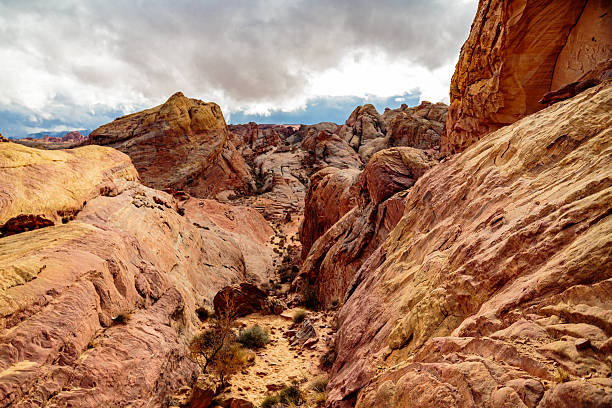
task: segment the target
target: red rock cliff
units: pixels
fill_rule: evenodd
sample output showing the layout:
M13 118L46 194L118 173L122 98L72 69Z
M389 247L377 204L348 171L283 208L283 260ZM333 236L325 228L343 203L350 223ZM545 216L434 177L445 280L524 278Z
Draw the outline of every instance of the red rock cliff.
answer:
M612 58L612 6L608 0L561 0L545 1L523 0L517 1L481 0L469 37L463 47L452 79L450 93L451 104L446 124L446 133L442 140L442 153L452 154L463 150L485 135L545 107L538 102L544 95L578 79L599 64Z
M338 352L328 388L328 407L536 407L607 407L612 405L612 385L609 356L612 349L612 210L612 80L602 84L497 131L422 176L406 195L405 213L384 244L362 264L340 315L336 347Z

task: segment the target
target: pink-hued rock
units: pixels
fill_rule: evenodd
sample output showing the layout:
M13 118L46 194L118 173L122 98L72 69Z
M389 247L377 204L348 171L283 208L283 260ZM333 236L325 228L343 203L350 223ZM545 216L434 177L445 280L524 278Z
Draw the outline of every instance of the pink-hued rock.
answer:
M357 181L347 178L345 188L350 189L348 196L355 200L356 205L320 236L313 244L305 259L294 287L309 284L315 287L319 305L324 308L343 301L360 267L385 239L403 214L405 190L411 187L418 178L428 169L436 165L437 161L428 156L424 151L407 147L385 149L375 154L359 176ZM314 212L306 213L302 229L306 232L308 225L315 224ZM317 189L317 184L313 183L310 189Z
M173 196L141 185L134 181L135 171L124 154L105 147L89 146L69 151L41 151L10 143L2 147L2 190L36 193L34 181L38 172L55 175L39 190L50 197L37 212L53 214L76 199L80 210L64 223L0 238L0 405L33 406L161 406L167 396L195 380L197 365L189 358L186 344L201 324L195 312L198 306L212 303L214 295L223 287L238 282L263 280L258 269L252 270L239 242L253 241L252 250L262 243L270 228L262 217L251 214L249 229L240 216L222 221L216 205L200 207L188 205L181 211ZM17 213L41 204L29 196L14 195L2 205L6 213ZM120 187L114 190L99 189L99 181L107 177ZM210 219L211 227L193 225L192 220ZM237 213L242 209L225 207L225 211ZM106 159L92 161L96 154ZM207 216L196 214L211 211Z
M294 141L292 137L300 126L293 125L274 125L258 124L251 122L247 124L235 125L228 125L232 142L239 152L248 160L252 160L256 157L274 148L289 145Z
M489 133L514 122L545 107L539 103L546 92L555 91L567 84L576 81L599 64L612 58L612 9L609 1L602 0L550 1L517 1L487 0L480 3L469 37L463 47L451 82L450 97L451 102L441 149L443 154L458 153Z
M173 95L162 105L122 117L93 131L89 136L87 143L113 147L129 155L144 184L157 189L169 188L186 191L196 196L209 197L225 190L233 190L243 193L248 193L253 190L254 186L250 173L241 155L237 153L229 138L229 133L219 105L188 98L179 92Z
M337 356L328 387L328 407L388 407L608 406L610 391L609 341L612 329L612 220L609 215L612 202L611 116L612 85L609 81L495 132L423 175L405 196L405 214L383 244L363 264L355 278L339 316L339 329L336 341Z
M410 108L404 104L398 109L386 109L382 116L378 113L373 105L360 106L355 109L345 123L337 132L359 155L364 164L377 152L386 148L403 146L424 149L439 149L441 137L444 132L445 123L448 106L442 103L433 104L424 100L420 105Z
M345 214L356 205L357 198L355 192L351 187L356 183L360 171L356 169L347 169L343 170L333 167L326 167L313 175L310 180L310 185L305 196L304 218L299 231L299 236L302 247L302 259L307 256L313 243Z

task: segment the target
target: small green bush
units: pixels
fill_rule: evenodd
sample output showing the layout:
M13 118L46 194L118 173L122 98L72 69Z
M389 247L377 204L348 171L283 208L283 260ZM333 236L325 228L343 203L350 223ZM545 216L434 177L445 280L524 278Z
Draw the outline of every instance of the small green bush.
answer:
M247 348L253 349L262 348L270 342L268 331L257 325L256 326L252 326L240 332L237 341Z
M299 309L295 311L293 315L293 322L297 324L302 323L305 319L307 315L307 313L306 311L302 309Z
M262 403L261 402L260 408L271 408L280 402L280 400L279 396L275 395L270 395L266 396Z
M281 403L289 405L289 404L300 405L303 401L302 394L298 386L294 385L283 388L280 392L279 397Z

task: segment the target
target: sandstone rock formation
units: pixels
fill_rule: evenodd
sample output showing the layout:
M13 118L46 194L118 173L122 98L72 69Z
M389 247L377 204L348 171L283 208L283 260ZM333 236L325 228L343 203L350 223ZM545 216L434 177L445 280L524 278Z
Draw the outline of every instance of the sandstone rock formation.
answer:
M360 171L356 169L349 169L343 170L333 167L326 167L313 175L310 180L310 185L305 196L304 213L304 218L299 231L299 236L302 247L302 259L307 256L313 243L345 214L356 205L357 199L355 189L350 189L356 182Z
M138 179L138 175L130 161L129 157L113 149L91 146L65 151L47 151L29 148L15 143L0 144L0 169L3 182L0 187L0 237L45 226L66 222L75 216L89 200L100 195L111 196L121 193L129 181Z
M374 106L370 104L357 107L351 114L340 132L340 134L356 152L361 146L374 139L381 138L385 136L387 129L387 125L382 119L380 115Z
M253 313L261 311L264 307L267 296L266 292L255 285L247 283L240 283L239 285L227 286L218 292L213 299L214 308L216 316L222 316L228 314L233 317L241 317Z
M374 153L390 147L404 146L422 149L439 149L441 139L444 129L448 106L442 103L433 104L424 100L419 106L409 108L404 104L398 109L386 109L383 115L379 114L373 105L366 105L355 109L347 121L338 131L339 136L349 143L358 154L363 162L367 163Z
M253 181L246 165L229 140L229 133L220 108L215 103L206 103L199 100L187 98L179 92L170 97L164 104L147 110L122 117L93 131L90 135L88 143L113 147L129 155L138 171L143 183L151 187L161 189L168 188L185 190L195 196L204 197L213 196L224 190L233 190L245 193L249 192L254 188Z
M178 202L184 209L187 220L197 227L214 232L218 236L239 248L242 254L245 267L249 272L249 278L252 282L265 283L274 277L274 271L272 267L274 253L266 244L274 232L268 223L258 211L250 207L229 205L212 200L188 197L187 200Z
M21 232L0 239L0 405L37 406L162 406L166 396L195 380L197 366L189 359L186 344L200 323L195 311L197 306L211 303L214 295L225 285L244 281L257 281L258 276L252 276L238 242L220 234L218 228L235 237L246 231L239 218L214 222L212 227L194 225L192 212L215 210L187 205L187 218L171 195L137 184L135 171L126 155L105 147L89 146L68 151L41 151L8 142L0 146L3 222L30 213L55 223L67 210L72 215L64 221L35 231ZM243 240L264 239L269 227L254 225ZM251 222L265 222L262 218L251 217ZM210 215L216 221L226 215Z
M405 196L405 214L385 242L359 269L339 318L339 331L336 341L337 356L328 390L329 407L473 407L521 406L538 408L581 406L605 407L611 404L612 387L610 362L612 291L612 117L612 81L607 82L490 134L466 151L441 164L420 178Z
M360 158L346 141L336 134L325 130L315 133L313 132L306 136L302 142L302 148L308 152L308 163L315 171L329 166L343 169L352 168L361 168L363 164Z
M237 125L228 125L232 142L237 149L247 161L251 161L256 157L276 147L293 144L295 141L291 137L296 133L298 126L292 125L275 125L257 124L251 121L249 124Z
M437 163L422 150L405 147L382 150L374 155L356 181L350 176L341 178L329 171L329 181L338 184L326 189L315 179L326 174L323 170L315 175L308 196L312 200L309 204L301 230L301 237L304 236L306 244L320 232L324 232L312 245L302 266L299 278L295 286L311 285L315 288L318 303L322 307L328 307L335 303L342 303L346 293L357 271L365 260L384 240L403 214L405 190L411 187L417 179ZM313 227L319 218L316 208L321 207L335 198L319 195L317 190L323 189L322 193L334 193L342 188L352 190L345 194L349 197L345 202L354 201L356 205L342 216L335 224L325 231L318 230ZM335 217L336 209L333 204L330 210L330 222ZM350 204L338 207L337 214L347 209ZM326 226L325 217L321 226ZM345 186L339 185L344 180Z
M268 296L267 292L255 285L247 282L243 282L237 285L227 286L221 289L214 297L213 303L216 316L229 316L233 318L246 316L253 313L272 314L279 315L284 311L285 306L279 299Z
M531 1L509 2L498 0L481 1L468 39L464 45L451 84L450 95L451 103L447 120L446 134L442 142L442 154L452 154L461 151L485 135L543 108L539 102L545 93L556 90L569 83L576 81L599 64L612 58L612 11L609 0L584 0L570 1L558 0L543 2Z

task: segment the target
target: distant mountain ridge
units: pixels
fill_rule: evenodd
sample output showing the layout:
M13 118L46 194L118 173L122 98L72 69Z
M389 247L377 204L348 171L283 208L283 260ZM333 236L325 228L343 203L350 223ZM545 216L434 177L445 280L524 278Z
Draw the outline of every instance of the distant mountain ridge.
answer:
M83 136L87 136L91 133L92 129L74 129L76 130L54 131L45 131L33 133L25 134L27 135L21 137L13 136L7 137L10 139L19 139L24 138L41 139L46 135L50 137L54 137L61 138L67 134L73 132L80 132Z

